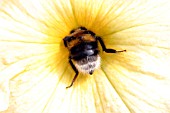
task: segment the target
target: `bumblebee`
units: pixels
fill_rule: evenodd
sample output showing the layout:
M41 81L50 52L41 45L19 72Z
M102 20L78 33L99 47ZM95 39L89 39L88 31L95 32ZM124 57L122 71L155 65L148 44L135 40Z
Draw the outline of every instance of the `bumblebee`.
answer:
M70 34L63 39L65 47L68 48L69 52L69 62L72 68L75 72L75 75L70 85L65 88L69 88L72 86L76 79L79 73L80 72L92 75L95 69L96 69L99 67L100 67L100 59L99 53L98 42L99 42L102 48L102 50L106 52L107 53L112 53L125 52L126 50L119 51L112 49L107 49L101 37L97 36L96 35L95 33L89 30L88 30L84 27L78 27L78 28L71 31L70 30Z

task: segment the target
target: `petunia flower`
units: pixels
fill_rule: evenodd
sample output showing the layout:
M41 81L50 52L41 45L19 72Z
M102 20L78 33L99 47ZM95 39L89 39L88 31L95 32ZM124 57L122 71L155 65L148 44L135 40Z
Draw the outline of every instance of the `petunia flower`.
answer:
M170 4L169 0L119 0L31 0L1 0L0 3L0 109L1 113L169 113L170 111L170 16L169 12ZM95 70L94 75L85 75L80 73L73 86L68 89L64 88L70 84L75 74L68 62L69 51L64 47L63 38L68 35L71 30L81 26L83 26L95 33L103 39L107 48L112 48L116 50L128 50L126 52L111 54L103 52L100 46L101 65L99 69Z

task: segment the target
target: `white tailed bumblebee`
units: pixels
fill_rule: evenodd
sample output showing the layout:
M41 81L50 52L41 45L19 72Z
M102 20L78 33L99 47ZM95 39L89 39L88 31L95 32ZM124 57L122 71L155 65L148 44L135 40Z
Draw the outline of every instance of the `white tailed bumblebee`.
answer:
M76 73L70 85L65 88L70 88L73 84L75 81L77 77L79 72L90 74L90 75L93 74L94 70L98 68L100 65L100 58L99 53L98 42L99 42L104 52L105 51L107 53L115 53L120 52L124 52L127 50L117 51L113 49L107 49L101 37L98 36L97 37L95 33L89 30L88 30L84 27L78 27L78 28L71 31L70 30L70 34L63 39L65 47L67 47L70 53L69 56L69 62L72 68L75 72Z

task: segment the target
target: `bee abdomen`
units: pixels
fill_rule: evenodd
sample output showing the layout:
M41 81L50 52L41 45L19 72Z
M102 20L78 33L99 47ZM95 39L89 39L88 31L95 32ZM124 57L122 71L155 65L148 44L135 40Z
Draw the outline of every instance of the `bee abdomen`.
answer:
M91 55L93 56L88 56L80 60L77 60L75 65L77 69L81 72L89 74L92 74L94 70L98 68L100 65L100 56L98 55Z
M95 42L84 42L82 43L81 43L75 46L70 49L70 57L74 60L78 60L88 57L86 56L90 56L97 55L99 52L97 45L97 43Z
M90 50L98 48L97 42L83 42L81 43L80 43L76 45L70 49L71 54L73 54L84 51L85 50Z

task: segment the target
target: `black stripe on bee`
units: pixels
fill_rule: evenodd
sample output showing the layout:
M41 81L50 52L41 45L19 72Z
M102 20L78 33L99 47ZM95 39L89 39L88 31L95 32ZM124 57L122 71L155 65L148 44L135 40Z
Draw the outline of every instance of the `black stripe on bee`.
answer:
M70 49L71 54L75 54L83 51L96 49L98 46L96 42L85 42L81 43L75 46Z

